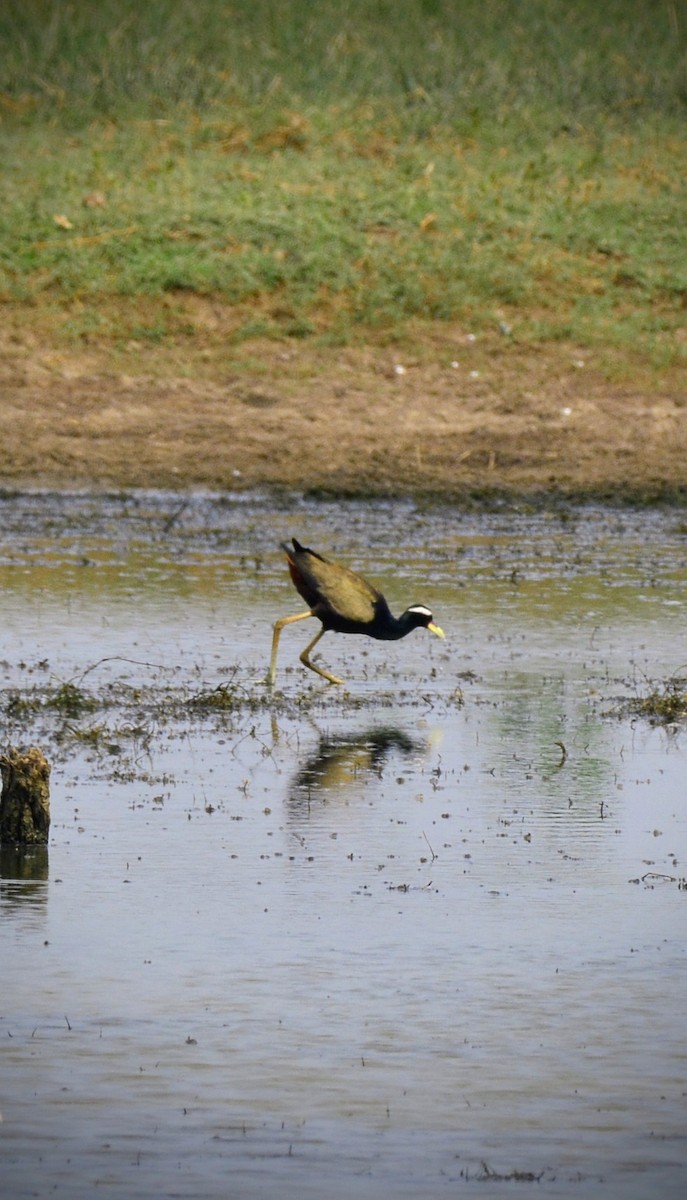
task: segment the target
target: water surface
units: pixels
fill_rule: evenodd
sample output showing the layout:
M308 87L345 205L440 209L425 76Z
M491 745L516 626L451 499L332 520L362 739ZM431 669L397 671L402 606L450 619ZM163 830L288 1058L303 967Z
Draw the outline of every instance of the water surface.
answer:
M0 1182L6 1196L221 1197L387 1197L500 1196L509 1185L540 1196L683 1197L687 1183L687 1056L684 993L687 944L687 807L684 733L624 716L622 703L687 663L684 634L687 537L676 513L468 513L403 505L333 505L222 496L33 496L8 497L2 504L0 665L3 744L40 744L52 762L52 829L47 854L1 857ZM348 682L337 690L302 669L297 655L316 630L306 622L284 630L274 703L263 685L274 618L299 610L277 543L293 535L371 575L398 611L412 601L428 603L448 635L443 644L419 631L395 646L329 634L316 648L322 662ZM54 703L67 683L92 705L69 713ZM236 700L224 708L199 703L220 686Z

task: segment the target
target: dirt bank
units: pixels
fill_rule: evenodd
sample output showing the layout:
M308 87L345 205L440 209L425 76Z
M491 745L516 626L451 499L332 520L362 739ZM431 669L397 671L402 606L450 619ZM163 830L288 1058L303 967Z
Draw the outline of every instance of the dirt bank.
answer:
M453 499L500 490L679 498L687 493L687 387L677 371L660 377L638 370L636 382L610 383L591 356L569 346L523 347L501 334L480 338L442 326L434 341L422 341L415 356L386 347L320 349L300 342L242 344L233 350L212 330L169 348L129 342L124 348L65 348L25 322L0 332L0 414L3 448L0 486L249 488L261 485L375 494L425 493Z

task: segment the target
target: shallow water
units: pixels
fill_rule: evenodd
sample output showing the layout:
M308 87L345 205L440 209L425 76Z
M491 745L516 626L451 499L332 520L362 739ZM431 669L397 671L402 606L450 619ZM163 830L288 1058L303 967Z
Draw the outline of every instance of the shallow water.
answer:
M0 1018L0 1183L3 1195L91 1197L385 1197L502 1196L507 1177L542 1196L683 1197L687 1184L687 1049L684 986L687 952L687 744L682 729L656 728L622 715L621 702L687 663L684 641L687 537L678 513L464 513L403 505L321 504L210 496L53 497L37 494L0 501L2 523L0 665L3 744L36 742L52 760L52 827L48 854L1 859L0 952L4 968ZM416 600L429 604L448 635L444 643L419 632L395 646L330 635L316 648L321 662L347 679L347 689L331 688L301 668L297 655L315 630L299 624L283 632L274 705L263 687L274 617L301 609L275 545L292 534L372 576L397 610ZM70 715L50 703L68 681L93 701L92 709ZM226 710L193 706L222 684L238 697Z

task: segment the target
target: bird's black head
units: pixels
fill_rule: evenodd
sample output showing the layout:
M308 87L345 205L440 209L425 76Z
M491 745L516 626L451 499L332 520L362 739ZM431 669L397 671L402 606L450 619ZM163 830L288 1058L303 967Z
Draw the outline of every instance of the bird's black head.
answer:
M443 639L445 635L442 629L434 623L433 615L425 605L417 604L409 607L398 620L403 623L408 633L414 628L425 627L432 633Z

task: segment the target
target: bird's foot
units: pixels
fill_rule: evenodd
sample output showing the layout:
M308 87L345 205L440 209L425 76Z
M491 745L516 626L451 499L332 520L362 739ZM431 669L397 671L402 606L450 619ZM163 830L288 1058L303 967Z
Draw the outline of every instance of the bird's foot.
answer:
M343 685L344 681L331 673L325 669L318 666L309 659L305 651L300 657L302 664L326 680L331 684L338 685Z

